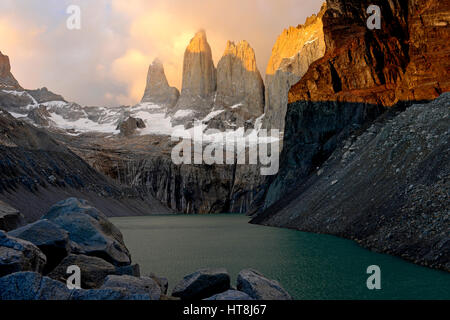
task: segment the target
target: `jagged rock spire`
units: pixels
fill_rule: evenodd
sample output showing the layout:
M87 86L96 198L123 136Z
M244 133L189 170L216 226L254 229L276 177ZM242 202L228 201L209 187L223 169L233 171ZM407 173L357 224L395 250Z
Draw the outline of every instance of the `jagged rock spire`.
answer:
M163 64L157 57L149 67L147 78L147 82L145 92L141 102L149 102L153 103L167 107L171 107L175 105L179 97L179 91L175 88L170 86L167 80L164 69Z
M264 107L264 84L260 73L257 67L255 53L247 41L243 40L236 44L234 42L228 41L224 54L218 64L217 71L217 94L216 105L227 107L240 104L240 108L246 112L250 116L258 116L262 114Z
M0 52L0 88L18 89L22 88L18 82L11 73L10 71L11 71L10 61L8 56L4 55Z

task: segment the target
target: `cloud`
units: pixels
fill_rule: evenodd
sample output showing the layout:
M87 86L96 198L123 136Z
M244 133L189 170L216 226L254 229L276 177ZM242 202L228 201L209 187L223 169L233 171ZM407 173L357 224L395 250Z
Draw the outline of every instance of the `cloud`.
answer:
M169 83L180 88L184 50L195 32L202 28L206 30L216 64L223 53L227 40L247 40L255 48L259 70L264 72L277 36L288 26L303 23L306 17L319 10L323 0L252 0L248 1L236 0L219 1L201 0L132 0L49 0L45 1L25 0L1 0L0 5L0 51L10 56L14 75L24 87L33 88L45 86L71 100L87 105L101 105L136 104L143 94L148 66L156 56L163 61ZM82 15L82 30L70 32L66 27L66 9L70 4L80 5Z

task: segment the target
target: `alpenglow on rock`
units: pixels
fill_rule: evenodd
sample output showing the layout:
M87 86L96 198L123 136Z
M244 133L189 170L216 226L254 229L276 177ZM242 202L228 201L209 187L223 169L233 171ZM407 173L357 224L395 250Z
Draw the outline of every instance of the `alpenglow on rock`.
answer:
M149 67L148 71L146 88L141 102L148 102L156 104L161 106L168 107L173 107L177 102L180 94L177 88L173 87L170 87L165 74L163 63L159 59L155 59Z
M215 106L219 108L231 107L240 110L241 115L247 118L260 116L264 110L264 84L260 73L257 67L255 53L247 41L243 40L236 44L234 42L228 41L224 54L217 66L217 92Z
M11 72L11 70L10 61L8 56L4 55L0 52L0 88L9 89L21 89L21 87L18 82L14 77Z
M213 98L216 88L216 70L213 61L211 48L208 43L205 31L201 29L190 42L184 54L183 73L182 88L180 98L176 106L176 110L185 109L199 110L206 109L210 109L212 104Z
M288 93L291 86L298 82L307 71L311 64L324 56L326 47L324 37L323 24L322 20L327 8L325 3L317 15L313 15L306 20L305 24L285 29L278 38L273 48L271 57L268 64L266 72L265 112L266 114L264 126L284 131L285 118L288 101Z

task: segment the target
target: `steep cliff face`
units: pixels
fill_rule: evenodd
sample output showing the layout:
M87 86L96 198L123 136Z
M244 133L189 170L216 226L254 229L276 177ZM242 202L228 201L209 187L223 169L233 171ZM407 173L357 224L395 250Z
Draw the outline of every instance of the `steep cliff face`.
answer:
M273 48L271 57L268 64L266 72L265 113L265 127L269 127L283 131L287 105L288 103L287 94L292 85L299 81L302 76L306 73L311 63L324 56L325 50L325 45L322 20L327 6L324 4L319 13L308 18L304 24L284 30L277 40Z
M0 199L21 211L29 223L41 217L55 202L74 196L89 200L103 210L108 216L133 215L140 215L154 213L170 212L149 194L140 194L136 191L121 186L92 168L83 159L55 140L46 131L38 129L24 122L17 120L8 113L0 108Z
M284 194L295 188L311 171L328 157L340 140L352 132L359 129L365 122L373 120L388 106L392 106L400 102L408 104L415 100L432 99L448 89L449 73L437 69L448 66L450 48L448 43L449 29L446 25L450 6L441 4L437 1L418 2L414 1L353 1L329 0L323 18L325 40L327 47L324 57L313 63L300 81L290 89L289 98L282 163L279 175L269 183L268 191L265 196L264 204L266 208L278 200ZM367 25L368 15L366 11L370 4L378 5L381 9L382 25L380 30L368 30ZM422 15L428 18L422 21L428 33L413 34ZM426 67L418 67L417 60L426 61ZM433 75L424 69L437 70Z
M182 88L180 98L176 106L177 111L185 109L194 110L211 109L213 98L216 87L216 70L213 61L211 48L208 43L205 31L202 30L196 33L196 34L187 47L184 55Z
M70 138L66 142L74 152L82 157L94 168L117 181L121 185L127 186L143 195L151 195L157 199L164 205L178 213L197 214L220 213L243 213L247 212L256 194L257 186L262 183L263 176L260 175L259 167L255 165L190 165L186 164L178 165L173 163L170 154L174 145L168 137L154 136L135 136L126 138L117 137L105 137L100 140L94 137L90 139L75 137Z
M215 104L218 108L238 106L240 110L248 114L249 116L258 117L263 113L264 103L264 84L256 63L255 53L247 41L241 41L236 44L230 41L228 41L224 54L218 64L217 71L217 94Z
M179 97L179 93L178 88L170 87L165 74L163 64L159 59L155 59L149 67L147 78L146 88L142 100L143 103L149 102L158 105L169 108L173 107L177 102Z
M450 93L446 93L429 104L415 105L402 112L392 110L373 124L361 135L354 134L340 144L327 161L296 190L281 203L254 219L254 223L291 228L309 232L327 233L355 240L362 245L375 251L393 254L423 265L450 271L450 240L448 236L450 198L449 194L450 186L450 133L448 124L450 120Z
M236 43L228 41L224 54L218 64L217 71L217 89L214 100L213 109L223 111L212 119L208 121L208 128L212 128L224 130L231 127L238 128L247 127L253 125L256 119L262 115L264 110L264 83L256 64L256 58L255 53L248 42L244 40Z
M253 212L260 212L254 221L311 231L329 233L361 240L369 247L385 252L401 255L426 264L442 267L448 263L438 258L449 248L445 238L438 237L431 241L436 249L427 258L424 249L431 243L426 240L412 239L406 229L397 230L394 223L384 224L382 219L391 219L405 223L412 223L413 216L422 214L420 207L414 205L401 209L406 197L386 193L385 190L398 191L409 183L407 179L401 181L402 186L395 190L397 176L393 176L391 172L407 171L412 185L421 179L424 184L443 183L426 181L427 177L420 177L421 170L429 165L439 166L440 160L433 156L419 164L413 161L414 153L403 148L414 140L406 131L395 127L397 140L388 142L390 129L386 129L378 140L383 142L383 151L378 150L381 142L373 146L372 157L381 152L378 161L370 160L371 168L361 163L348 172L336 167L328 173L320 168L341 143L350 135L355 140L380 114L407 107L418 101L436 99L442 92L449 91L450 31L449 25L450 1L425 1L403 0L377 1L327 0L327 10L323 17L326 52L324 57L313 63L300 81L290 89L284 143L279 174L266 182L262 196L255 200ZM429 113L414 113L419 117L430 117L420 126L414 126L414 117L410 117L407 124L399 120L393 125L411 127L412 133L419 129L425 135L437 135L433 131L436 119ZM378 5L381 9L381 29L369 30L367 24L368 15L366 11L369 5ZM435 112L443 112L448 106L448 99L441 99ZM337 192L335 187L345 173L347 181L342 185L342 192ZM395 233L395 241L388 245L382 238L389 237L390 232ZM390 161L401 154L401 169ZM431 226L425 223L416 226L420 232ZM362 160L366 155L363 148L357 158ZM355 148L351 148L343 158L353 154ZM397 146L398 139L404 139L408 141ZM416 149L421 158L426 153ZM389 161L385 162L383 154L388 154ZM442 151L446 148L440 145L435 148ZM433 144L426 145L433 150ZM445 166L438 170L447 170ZM421 200L409 200L416 203ZM379 200L384 197L390 200Z
M12 74L11 73L11 68L9 58L8 56L4 55L0 52L0 88L9 89L19 89L21 88L19 84Z

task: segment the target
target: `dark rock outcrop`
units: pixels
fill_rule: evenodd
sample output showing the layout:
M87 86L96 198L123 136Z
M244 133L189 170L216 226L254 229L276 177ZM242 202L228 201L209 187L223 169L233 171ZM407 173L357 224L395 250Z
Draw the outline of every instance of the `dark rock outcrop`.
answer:
M110 222L109 222L105 215L95 208L90 205L87 201L74 198L70 198L55 205L41 218L49 220L68 232L72 245L72 251L76 253L90 255L99 257L117 266L129 265L131 261L130 255L124 243L122 233Z
M60 101L64 102L66 101L63 96L54 93L50 91L45 87L42 88L33 90L26 90L39 104L54 101Z
M274 280L270 280L266 278L261 274L257 271L253 270L243 270L238 274L237 285L237 289L247 294L252 298L258 300L292 300L292 298L281 286L278 282Z
M31 271L42 272L47 260L45 255L41 251L40 249L30 242L7 235L5 232L0 230L0 277L11 273L25 271Z
M47 258L47 262L43 271L44 273L48 273L60 263L62 259L66 257L71 250L68 232L61 228L57 225L47 220L38 220L37 222L24 226L8 233L8 235L28 241L35 245L44 253Z
M277 177L268 180L254 206L265 209L293 190L298 189L312 171L328 158L339 142L368 123L372 121L388 107L396 105L409 105L415 100L432 99L437 97L441 92L449 90L450 75L436 69L448 69L450 47L447 40L449 31L447 24L449 7L439 1L354 1L328 0L323 22L326 50L324 57L313 63L300 81L292 87L289 93L289 102L280 171ZM382 28L378 30L368 30L367 25L367 15L366 10L370 4L381 6ZM421 16L428 17L422 22L428 33L419 32L416 36L415 31ZM427 70L437 70L432 74L421 68L422 76L415 61L422 59Z
M181 282L177 284L173 290L172 295L180 298L183 300L199 300L207 298L213 295L227 291L230 287L230 277L225 269L203 269L185 277Z
M8 231L21 227L25 222L25 220L22 214L17 210L11 207L7 204L1 201L0 202L0 230L7 231Z
M253 222L269 225L293 228L304 231L331 234L355 240L362 245L375 251L392 254L423 265L450 271L450 244L448 232L449 220L448 209L450 205L449 198L450 148L450 93L446 93L429 104L414 105L405 111L395 110L379 119L360 135L353 134L338 147L325 163L296 191L282 202L277 203L274 210L256 217Z
M118 124L117 129L118 130L120 130L121 135L125 136L126 137L133 135L136 131L137 129L141 129L146 127L146 126L143 120L139 118L128 117L128 119Z
M120 276L116 275L109 275L105 280L101 288L102 289L122 288L133 294L142 294L149 295L150 300L159 300L161 296L161 289L159 285L155 281L148 277L135 277L124 275Z
M51 205L68 197L68 194L88 200L109 216L128 215L140 215L152 213L171 212L163 206L158 201L148 194L139 194L130 188L126 188L95 170L85 161L66 147L75 138L72 136L58 135L32 126L25 122L14 118L7 112L0 109L0 199L20 211L28 222L36 221L45 213ZM61 138L57 143L56 138Z

